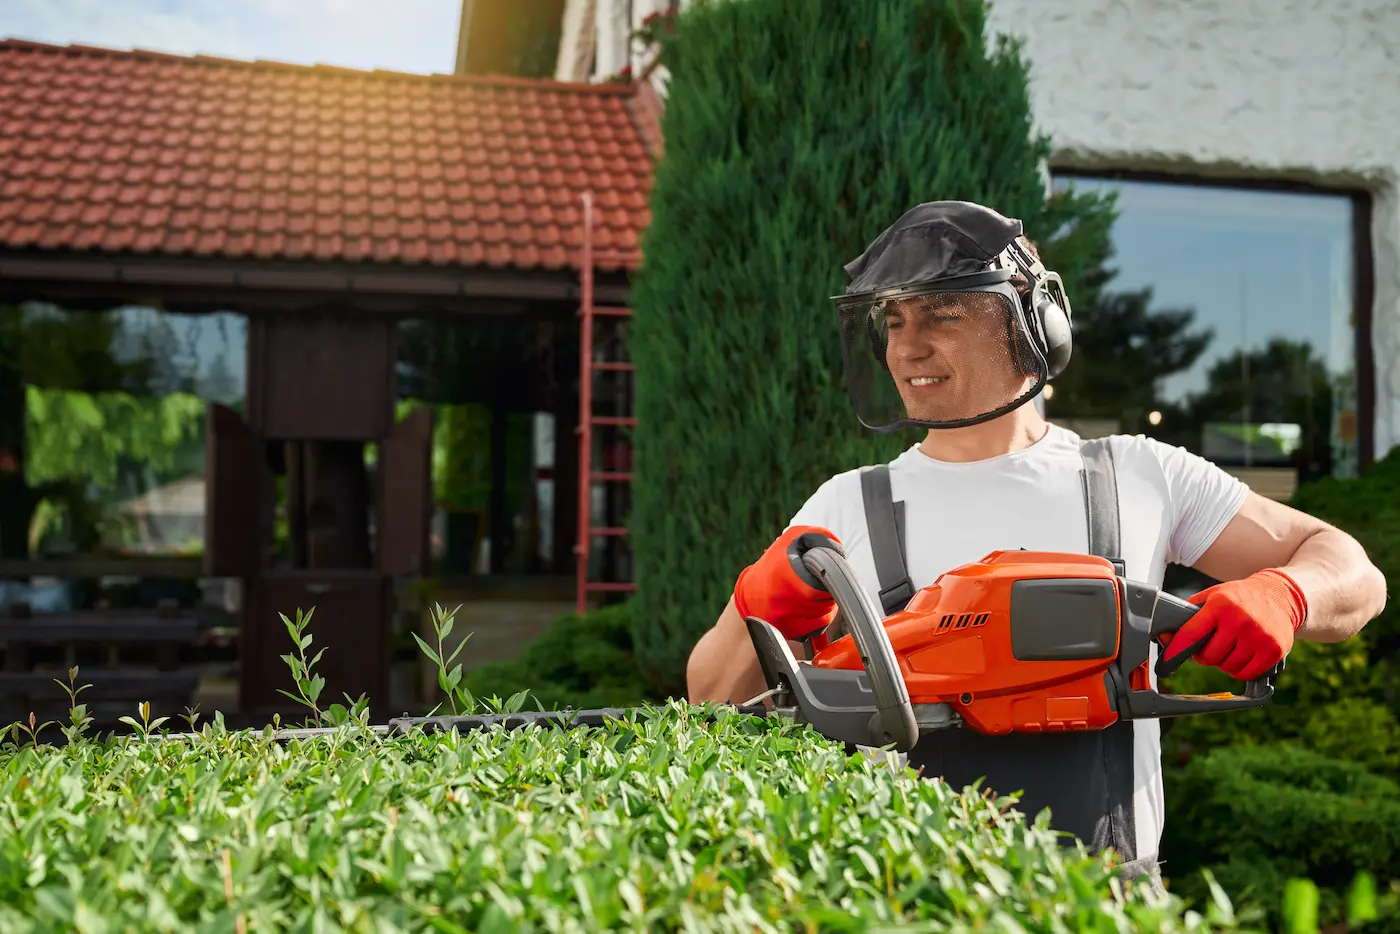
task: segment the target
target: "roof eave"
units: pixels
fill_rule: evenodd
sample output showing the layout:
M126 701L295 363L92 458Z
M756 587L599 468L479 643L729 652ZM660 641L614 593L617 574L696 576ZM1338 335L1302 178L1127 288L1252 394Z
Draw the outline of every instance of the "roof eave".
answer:
M580 292L578 269L568 267L552 270L512 268L296 262L233 258L176 258L59 251L0 251L0 301L81 299L89 301L150 300L228 304L231 310L265 307L271 310L331 302L373 311L408 313L414 308L510 310L521 302L578 301ZM599 269L596 280L597 301L620 302L626 301L628 269Z

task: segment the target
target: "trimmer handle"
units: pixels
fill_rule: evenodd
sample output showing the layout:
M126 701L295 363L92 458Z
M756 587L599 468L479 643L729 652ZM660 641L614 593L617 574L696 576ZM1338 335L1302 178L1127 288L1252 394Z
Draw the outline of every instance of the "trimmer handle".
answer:
M1284 670L1286 658L1275 667L1258 678L1245 683L1243 694L1219 693L1204 695L1157 694L1153 705L1163 707L1156 716L1168 716L1206 713L1260 707L1267 703L1274 691L1274 679ZM1200 610L1198 606L1162 591L1157 597L1151 619L1150 636L1153 641L1178 632ZM1208 633L1196 643L1168 660L1160 657L1155 669L1158 678L1168 677L1206 645L1214 633Z
M834 543L822 536L801 536L795 543L795 555L835 601L856 646L864 668L870 680L880 721L880 730L886 743L893 743L899 751L908 751L918 742L919 730L903 675L883 624L883 617L862 587L844 555Z

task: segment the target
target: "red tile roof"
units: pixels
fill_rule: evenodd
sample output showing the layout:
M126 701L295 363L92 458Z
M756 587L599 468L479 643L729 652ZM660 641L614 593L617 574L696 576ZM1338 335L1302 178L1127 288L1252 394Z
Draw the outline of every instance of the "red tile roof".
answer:
M582 191L594 192L595 250L635 252L648 216L656 108L637 103L635 87L493 77L422 76L109 50L0 40L0 250L333 261L558 270L577 266ZM600 255L599 269L618 267Z

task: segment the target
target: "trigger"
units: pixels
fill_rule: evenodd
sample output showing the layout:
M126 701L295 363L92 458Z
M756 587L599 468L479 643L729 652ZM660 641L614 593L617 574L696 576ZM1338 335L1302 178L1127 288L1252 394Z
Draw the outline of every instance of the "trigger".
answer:
M1154 670L1159 678L1167 678L1187 661L1190 660L1206 646L1214 636L1214 630L1207 632L1192 645L1173 656L1169 659L1165 654L1159 658Z

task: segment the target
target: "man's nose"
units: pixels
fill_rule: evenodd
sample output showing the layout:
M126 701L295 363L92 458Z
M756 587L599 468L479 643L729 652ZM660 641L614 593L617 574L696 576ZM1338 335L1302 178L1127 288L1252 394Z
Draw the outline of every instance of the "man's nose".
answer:
M912 327L907 325L891 333L888 355L901 360L920 360L931 356L936 352L937 344L934 331L930 328Z

